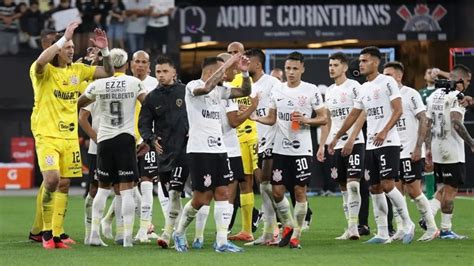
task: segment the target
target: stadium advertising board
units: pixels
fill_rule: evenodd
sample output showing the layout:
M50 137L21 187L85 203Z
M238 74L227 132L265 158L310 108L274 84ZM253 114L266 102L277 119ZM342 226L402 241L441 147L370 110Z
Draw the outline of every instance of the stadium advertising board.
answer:
M173 16L179 23L179 33L183 43L207 41L229 41L237 38L242 41L263 40L322 40L355 39L378 40L447 40L453 37L455 20L448 18L448 13L454 15L456 9L451 3L435 4L407 4L397 5L386 3L388 4L346 4L304 5L220 6L208 7L190 6L178 8Z

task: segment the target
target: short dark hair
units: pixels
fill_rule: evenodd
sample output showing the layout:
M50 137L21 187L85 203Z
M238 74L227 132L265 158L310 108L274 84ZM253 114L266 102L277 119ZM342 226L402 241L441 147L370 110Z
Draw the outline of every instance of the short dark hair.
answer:
M155 61L155 65L169 64L171 67L175 68L175 65L172 59L168 57L163 55L159 55L159 57L158 55Z
M461 64L458 64L454 65L454 66L452 70L454 73L454 71L458 71L462 73L462 74L467 76L467 75L472 73L470 69L470 68L465 65Z
M341 52L338 52L331 54L329 57L330 60L338 60L342 63L344 64L348 64L349 59L348 59L347 55Z
M204 69L205 67L217 64L219 62L223 62L224 64L224 60L222 58L214 56L210 56L212 57L207 57L202 61L201 68Z
M286 58L286 60L290 60L301 61L299 62L304 63L304 58L303 54L302 54L299 52L293 51L295 52L290 53Z
M378 47L374 46L368 46L361 50L360 55L365 54L370 54L370 55L378 58L379 60L382 59L382 56L380 51Z
M260 49L256 48L252 48L250 49L245 51L244 54L246 56L250 58L251 57L257 57L260 63L262 64L262 68L265 69L265 62L266 58L265 57L265 53Z
M404 73L404 66L401 62L397 61L392 61L390 62L386 62L388 63L384 64L383 68L385 69L386 68L390 68L390 67L400 71L403 73Z

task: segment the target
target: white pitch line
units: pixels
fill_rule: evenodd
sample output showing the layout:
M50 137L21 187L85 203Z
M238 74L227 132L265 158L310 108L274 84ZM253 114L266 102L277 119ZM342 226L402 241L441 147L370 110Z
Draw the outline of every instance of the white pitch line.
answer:
M474 201L474 197L459 196L457 196L456 199L458 199L469 200Z

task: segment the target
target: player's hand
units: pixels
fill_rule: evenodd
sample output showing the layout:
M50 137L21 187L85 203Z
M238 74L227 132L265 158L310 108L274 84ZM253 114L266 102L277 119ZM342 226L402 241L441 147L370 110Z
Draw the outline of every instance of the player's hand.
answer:
M415 148L415 149L411 154L411 160L412 162L416 162L420 160L421 160L421 147L419 148Z
M433 68L431 72L431 77L432 79L436 79L438 76L440 72L440 69L438 68Z
M291 121L296 121L300 124L305 124L305 122L307 119L303 114L298 111L294 111L291 115Z
M231 67L237 62L239 61L242 54L240 53L236 53L238 54L235 54L229 59L224 63L223 68L226 69L230 68Z
M144 142L143 142L139 144L137 148L137 156L139 157L144 156L148 151L149 153L150 149L149 145Z
M354 140L353 139L349 137L347 141L343 147L341 153L342 156L344 157L348 156L352 153L354 144Z
M108 42L107 37L105 31L102 30L98 28L97 27L94 31L95 35L93 39L92 37L90 40L94 45L95 46L100 49L103 49L108 47Z
M259 115L258 117L254 111L250 116L249 119L256 122L259 122Z
M384 142L387 136L387 132L384 130L381 131L375 135L373 142L374 146L378 147L382 145Z
M161 137L157 137L154 142L154 146L157 153L159 154L163 154L163 148L160 144L159 142L161 139Z
M248 97L250 98L251 106L255 108L258 106L261 95L259 92L258 94L253 97L252 96Z
M243 72L247 72L249 68L250 62L249 58L243 55L241 55L237 66L239 70Z
M426 153L425 162L426 163L425 168L432 168L433 162L432 157L432 153L431 149L426 149Z
M325 149L324 145L320 145L317 152L316 157L319 162L324 162L326 158L325 159L324 152L325 154Z
M334 149L337 143L338 139L334 138L328 146L328 152L330 155L334 155L335 151Z
M461 101L460 99L460 104L465 107L472 105L474 105L474 99L470 96L464 96L464 97Z
M64 37L65 37L67 41L71 40L73 36L75 29L81 24L78 22L72 22L70 23L69 23L64 33Z

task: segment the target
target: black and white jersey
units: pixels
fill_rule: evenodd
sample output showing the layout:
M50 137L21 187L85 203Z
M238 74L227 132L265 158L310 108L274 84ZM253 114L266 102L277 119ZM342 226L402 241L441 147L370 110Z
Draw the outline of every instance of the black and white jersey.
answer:
M276 109L277 113L276 128L276 132L273 151L274 154L287 155L291 155L312 156L312 140L309 126L301 125L299 130L296 131L291 128L291 121L292 113L297 111L307 117L311 117L312 111L317 110L324 107L322 96L318 89L315 85L302 81L298 87L293 88L289 88L286 83L274 89L271 98L270 109Z
M186 87L185 99L189 124L189 138L187 146L187 153L226 153L227 151L223 141L221 99L229 99L231 90L230 88L222 86L218 86L206 95L195 96L193 92L196 88L204 88L205 82L199 79L189 82Z
M351 111L354 105L354 101L358 94L361 86L357 81L348 78L345 82L339 85L333 84L326 90L325 99L325 104L330 112L331 118L331 128L329 134L328 141L331 141L336 135L341 128L345 120ZM352 126L338 141L334 149L342 149L347 141L348 137L352 134L354 126ZM362 131L361 130L355 140L354 144L365 143Z
M98 143L104 140L110 139L120 134L125 133L135 136L135 109L138 96L147 93L142 82L138 79L134 77L126 75L121 75L108 78L96 80L89 85L85 92L86 97L96 100L96 108L98 109L100 122L98 133Z
M268 115L269 108L271 101L271 93L274 88L282 86L282 84L279 80L272 76L265 74L257 81L252 84L252 95L259 95L259 103L255 112L256 115L260 117L264 117ZM264 152L265 150L273 148L274 140L276 129L275 125L271 126L257 123L258 145L258 153Z
M221 100L222 122L223 138L225 146L227 150L227 155L229 158L236 157L240 157L241 153L239 140L237 136L237 130L231 127L227 117L227 113L231 112L235 112L239 110L237 103L229 99L225 100Z
M94 102L83 108L81 108L89 112L90 112L92 121L91 126L93 130L97 133L99 128L100 120L100 113L98 108L96 108L96 103ZM93 154L93 155L97 154L97 143L96 143L91 139L90 139L88 151L88 154Z
M400 158L402 159L411 158L411 154L414 150L416 146L418 129L419 127L419 121L416 117L418 114L426 110L424 105L420 94L415 89L405 86L399 89L402 99L403 113L396 125L399 134L401 145L401 153ZM422 157L425 157L425 151L426 150L422 149Z
M447 94L441 89L438 89L429 96L427 100L427 117L432 120L432 139L431 146L433 162L442 164L463 163L465 162L465 156L464 141L452 127L450 116L451 112L459 112L462 116L462 120L464 120L465 108L459 104L457 97L458 91L453 91Z
M388 146L400 146L400 139L396 128L394 127L390 129L384 142L381 146L377 147L372 144L376 134L380 132L387 124L392 114L391 101L401 97L397 83L392 77L381 74L379 74L374 80L366 82L361 85L360 93L354 102L354 108L365 110L367 114L367 142L366 149L370 150Z

